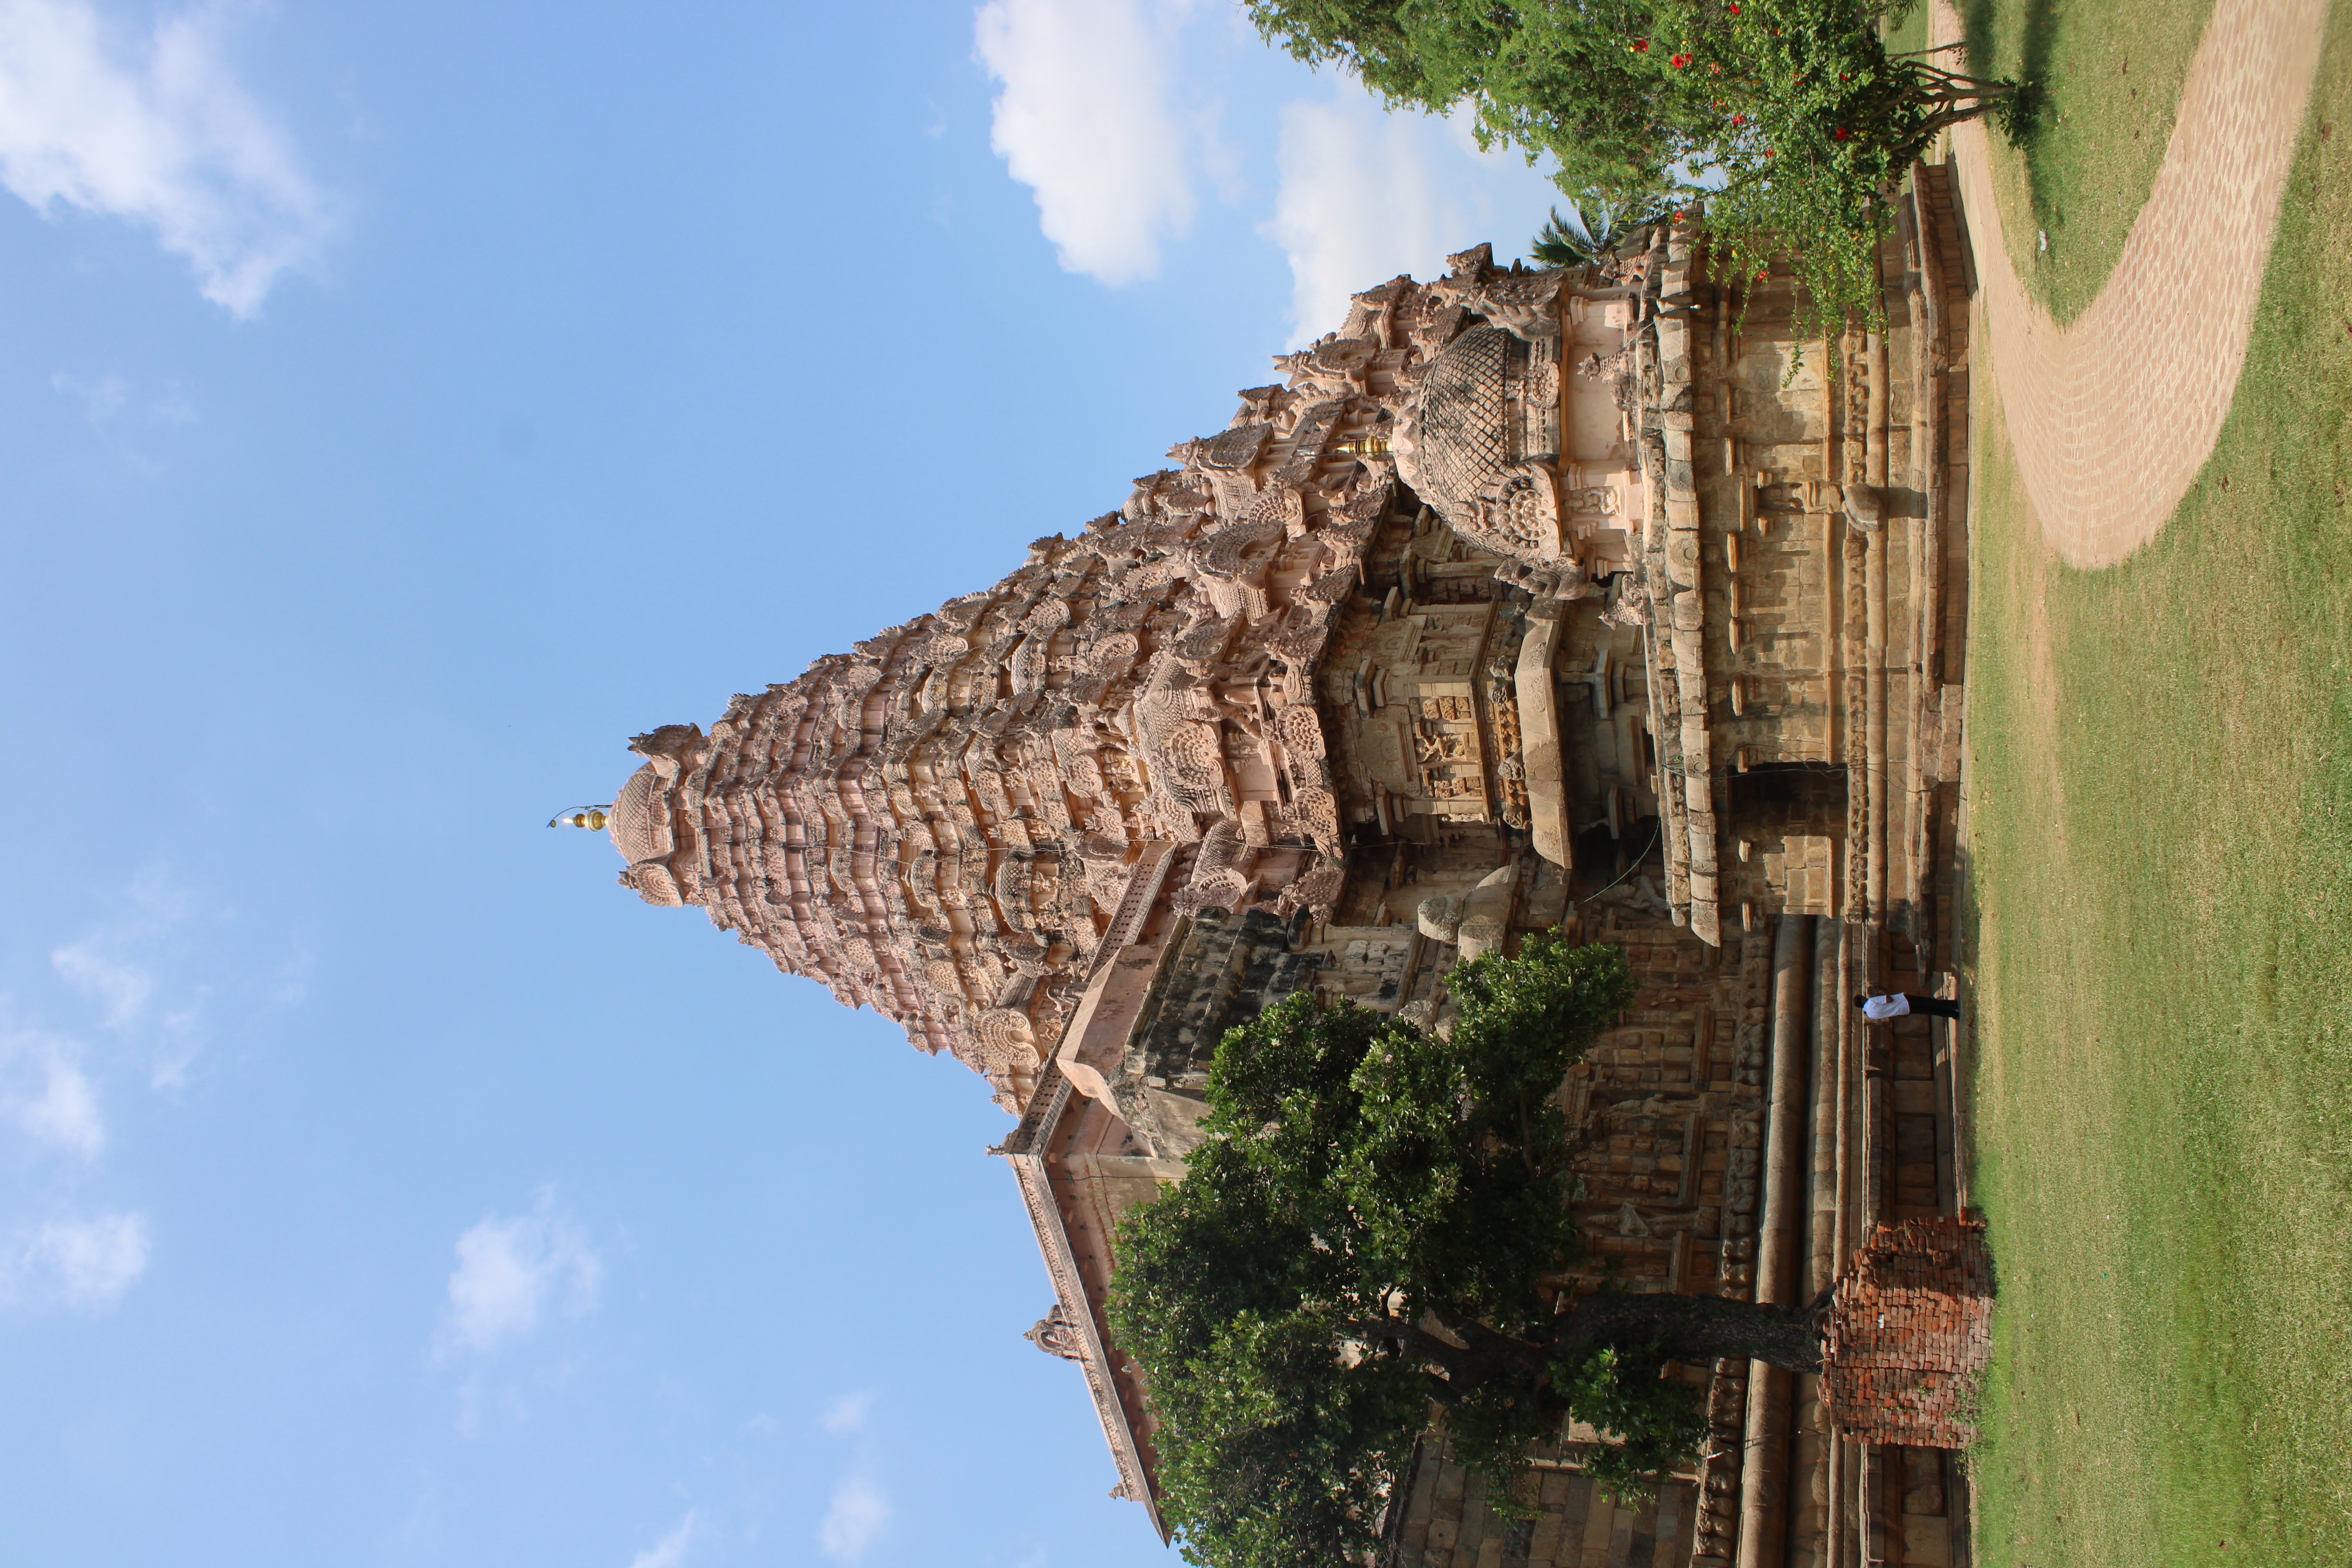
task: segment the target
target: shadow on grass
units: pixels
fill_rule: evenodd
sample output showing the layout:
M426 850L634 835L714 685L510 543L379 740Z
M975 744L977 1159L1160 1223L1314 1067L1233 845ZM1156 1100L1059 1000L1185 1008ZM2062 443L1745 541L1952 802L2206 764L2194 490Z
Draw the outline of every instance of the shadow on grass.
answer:
M1975 1176L1979 1167L1978 1094L1980 1055L1981 994L1979 958L1981 931L1978 869L1969 846L1963 840L1955 846L1956 881L1958 890L1958 939L1952 957L1958 994L1965 999L1960 1019L1954 1025L1953 1093L1955 1107L1963 1111L1958 1120L1954 1161L1961 1189L1968 1194L1966 1207L1981 1212L1975 1190Z
M2000 70L2000 35L2013 26L2018 36L2018 65L2012 76L2020 86L2015 102L1998 121L2008 141L2025 155L2031 200L2036 218L2046 226L2063 219L2050 196L2044 164L2052 95L2049 73L2060 0L2019 0L2013 5L2000 0L1965 0L1960 12L1969 73L1990 78L2009 74Z

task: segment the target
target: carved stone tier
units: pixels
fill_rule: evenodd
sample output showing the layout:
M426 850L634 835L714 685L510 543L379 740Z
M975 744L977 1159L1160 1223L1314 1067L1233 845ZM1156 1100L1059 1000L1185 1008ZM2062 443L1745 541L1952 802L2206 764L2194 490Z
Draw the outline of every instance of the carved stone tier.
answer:
M920 1049L949 1051L984 1075L1007 1110L1024 1107L1106 941L1136 889L1177 912L1332 910L1351 837L1428 835L1431 825L1528 826L1531 821L1516 685L1528 595L1588 595L1587 562L1629 554L1593 544L1597 523L1633 514L1610 499L1560 508L1559 432L1592 425L1591 412L1562 394L1561 348L1622 350L1622 329L1562 327L1560 275L1497 269L1481 247L1434 286L1401 279L1355 298L1345 330L1277 362L1289 384L1248 390L1226 431L1174 447L1175 466L1139 479L1123 506L1073 538L1045 537L1011 576L814 664L797 679L736 699L711 729L667 725L632 742L646 763L617 794L610 831L628 884L653 904L693 904L779 963L899 1023ZM1545 852L1566 862L1569 837L1554 762L1538 770ZM1432 476L1433 512L1396 479L1415 450ZM1615 392L1588 374L1580 384L1616 428ZM1538 717L1549 711L1549 668L1530 670ZM1367 556L1381 539L1404 553L1385 567ZM1569 479L1617 460L1604 444ZM1328 654L1336 636L1349 652L1335 676ZM1408 603L1382 603L1394 576Z

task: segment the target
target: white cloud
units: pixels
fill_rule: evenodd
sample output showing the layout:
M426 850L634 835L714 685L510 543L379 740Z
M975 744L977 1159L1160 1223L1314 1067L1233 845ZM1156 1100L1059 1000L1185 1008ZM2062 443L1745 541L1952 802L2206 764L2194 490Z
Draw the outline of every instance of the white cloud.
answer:
M1191 158L1207 123L1179 108L1174 90L1177 24L1190 6L1184 0L992 0L977 13L976 49L988 72L1003 85L993 109L992 144L1017 180L1034 188L1045 236L1055 246L1062 266L1115 286L1156 275L1161 242L1185 235L1197 210Z
M542 1189L531 1212L513 1218L486 1217L460 1236L455 1247L458 1261L448 1280L447 1341L472 1350L486 1351L509 1339L526 1337L536 1329L545 1300L561 1294L575 1313L593 1308L602 1277L602 1262L576 1225L554 1210L552 1189Z
M105 1026L121 1030L139 1021L155 987L152 973L142 966L108 957L90 942L67 944L52 951L50 963L58 974L77 990L102 1005Z
M1479 151L1465 125L1433 116L1386 112L1350 78L1331 100L1287 102L1282 109L1276 212L1260 230L1286 251L1293 276L1292 342L1304 342L1343 323L1350 295L1406 271L1426 279L1442 271L1445 255L1492 239L1499 258L1519 254L1559 194L1517 153Z
M875 1398L873 1391L859 1391L836 1397L829 1403L822 1417L823 1427L829 1434L845 1434L862 1430L866 1424Z
M226 1009L229 1027L238 1026L301 1001L309 959L298 949L272 973L251 973L240 954L218 945L235 923L235 910L205 900L158 866L141 871L115 905L113 919L50 952L51 967L62 981L98 1008L99 1023L142 1051L152 1088L179 1088L215 1032L217 1016ZM193 418L194 410L161 403L149 411L158 421Z
M690 1509L676 1528L649 1549L632 1558L630 1568L680 1568L696 1522L696 1512Z
M190 264L204 296L240 317L253 314L281 273L312 260L331 226L327 201L300 170L291 146L230 73L222 53L226 9L209 6L158 19L142 37L109 25L88 0L0 0L0 184L46 214L65 206L126 219L152 229L163 247Z
M107 1137L94 1087L79 1064L79 1049L71 1043L37 1035L16 1034L0 1042L0 1110L26 1136L55 1150L88 1160L97 1157Z
M116 1214L86 1220L54 1220L39 1226L18 1247L8 1271L8 1295L56 1300L69 1307L94 1311L111 1307L146 1268L151 1249L146 1218L136 1214Z
M95 429L104 429L131 405L134 384L120 374L111 372L83 377L58 371L51 376L53 390L80 405L84 418ZM199 418L194 403L174 384L167 384L158 394L140 398L149 422L159 425L188 425Z
M887 1523L889 1509L883 1494L870 1480L852 1475L838 1482L833 1491L829 1508L819 1526L818 1542L824 1554L839 1562L853 1563L861 1557Z
M121 411L128 398L130 385L121 375L110 373L92 377L75 377L61 372L52 375L53 388L60 394L80 403L87 421L94 426L103 425Z

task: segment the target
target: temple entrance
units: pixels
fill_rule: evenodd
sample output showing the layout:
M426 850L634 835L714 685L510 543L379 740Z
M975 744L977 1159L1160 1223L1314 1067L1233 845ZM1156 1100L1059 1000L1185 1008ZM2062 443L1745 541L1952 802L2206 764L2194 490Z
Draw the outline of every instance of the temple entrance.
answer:
M1758 836L1835 835L1844 831L1848 799L1848 769L1844 764L1806 762L1763 763L1728 776L1728 793L1733 822L1739 831Z

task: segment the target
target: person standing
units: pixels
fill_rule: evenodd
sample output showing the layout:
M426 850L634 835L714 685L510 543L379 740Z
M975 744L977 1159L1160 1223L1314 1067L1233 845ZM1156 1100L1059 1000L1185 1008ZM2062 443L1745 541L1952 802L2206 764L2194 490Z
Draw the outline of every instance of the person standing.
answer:
M1853 1003L1870 1022L1885 1022L1910 1015L1932 1016L1957 1021L1960 1016L1958 999L1944 999L1912 994L1896 993L1874 995L1855 994Z

